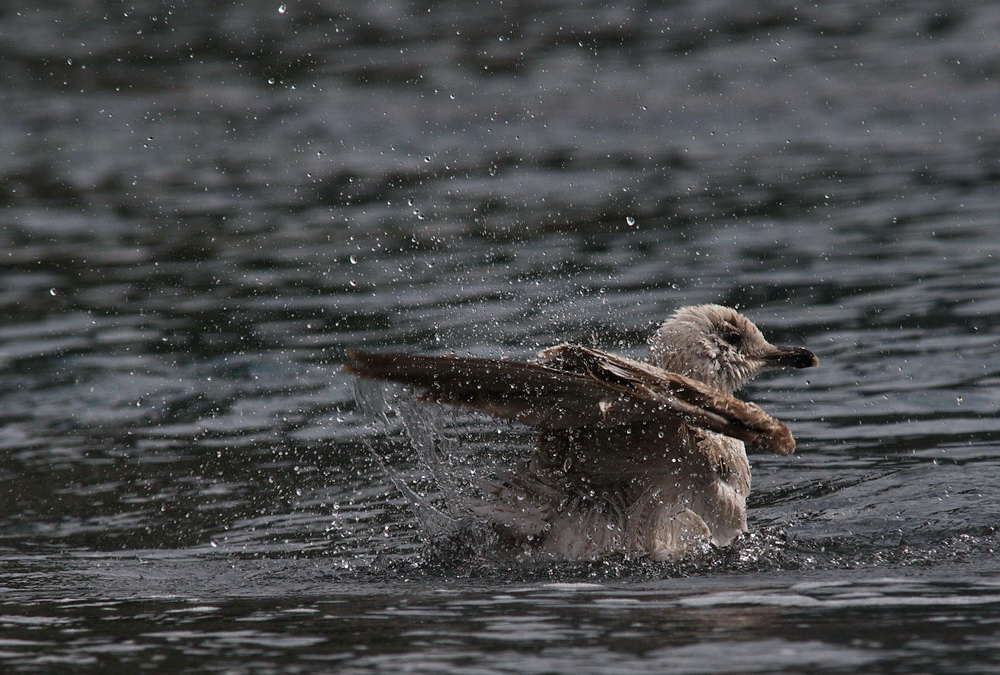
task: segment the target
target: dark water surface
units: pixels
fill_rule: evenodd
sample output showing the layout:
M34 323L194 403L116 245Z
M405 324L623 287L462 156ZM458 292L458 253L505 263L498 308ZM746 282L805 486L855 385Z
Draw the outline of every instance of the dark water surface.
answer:
M989 671L1000 662L1000 455L1000 188L1000 7L992 3L799 3L397 2L274 2L199 7L48 2L0 13L0 312L0 668L43 672L61 667L244 672L361 671L562 672ZM671 565L616 558L569 564L500 561L476 543L437 545L470 480L527 452L531 434L475 415L412 405L401 391L358 385L339 371L346 349L365 347L520 358L565 339L639 356L655 325L677 306L698 302L738 305L777 343L803 344L820 355L820 369L764 377L742 393L790 425L800 444L794 457L753 456L752 534L732 548Z

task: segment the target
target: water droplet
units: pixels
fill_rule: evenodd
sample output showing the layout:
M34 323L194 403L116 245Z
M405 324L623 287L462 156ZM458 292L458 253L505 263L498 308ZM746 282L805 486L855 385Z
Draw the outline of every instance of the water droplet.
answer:
M50 288L49 290L49 294L52 296L56 296L58 293L57 289L55 288Z
M626 219L627 224L630 226L634 226L636 222L635 218L629 215Z
M357 264L358 261L356 256L352 254L352 255L349 256L349 262L352 264Z
M287 6L283 3L279 6L278 10L279 14L285 14L287 10Z

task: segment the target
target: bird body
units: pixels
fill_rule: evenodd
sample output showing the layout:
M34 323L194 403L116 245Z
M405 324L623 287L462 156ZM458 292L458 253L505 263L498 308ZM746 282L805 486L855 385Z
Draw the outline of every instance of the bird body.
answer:
M475 512L493 527L504 547L511 551L536 550L563 559L590 559L608 552L645 553L657 560L678 559L699 544L727 545L747 529L746 500L750 490L750 468L745 445L782 455L794 452L795 442L786 426L756 406L731 396L747 381L769 367L814 367L819 361L807 348L771 346L752 322L733 310L716 304L681 308L659 328L651 343L650 364L567 343L541 351L536 361L525 363L466 358L352 352L348 371L367 377L411 384L422 390L422 398L470 407L536 427L540 435L531 461L495 481Z

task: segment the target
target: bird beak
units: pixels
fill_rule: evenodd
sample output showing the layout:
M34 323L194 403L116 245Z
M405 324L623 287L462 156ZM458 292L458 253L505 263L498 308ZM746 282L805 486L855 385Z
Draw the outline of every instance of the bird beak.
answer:
M803 347L787 346L775 346L772 351L764 355L762 359L768 366L777 367L805 368L819 366L819 360L813 352Z

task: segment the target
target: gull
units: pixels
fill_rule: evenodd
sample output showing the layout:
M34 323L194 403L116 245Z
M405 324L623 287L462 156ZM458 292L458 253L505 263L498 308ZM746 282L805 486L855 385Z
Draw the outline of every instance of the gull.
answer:
M680 308L661 325L651 340L648 363L578 345L562 344L543 350L531 362L351 351L345 370L361 376L407 384L421 390L421 399L469 407L537 428L538 440L530 460L490 484L486 497L473 510L494 529L503 548L516 553L534 551L564 560L592 559L610 553L646 555L657 561L677 560L704 545L726 547L747 530L746 503L752 481L746 447L782 455L792 454L796 443L788 428L755 405L732 395L763 371L782 367L803 368L818 366L817 356L805 347L773 346L749 319L729 307L707 304Z

